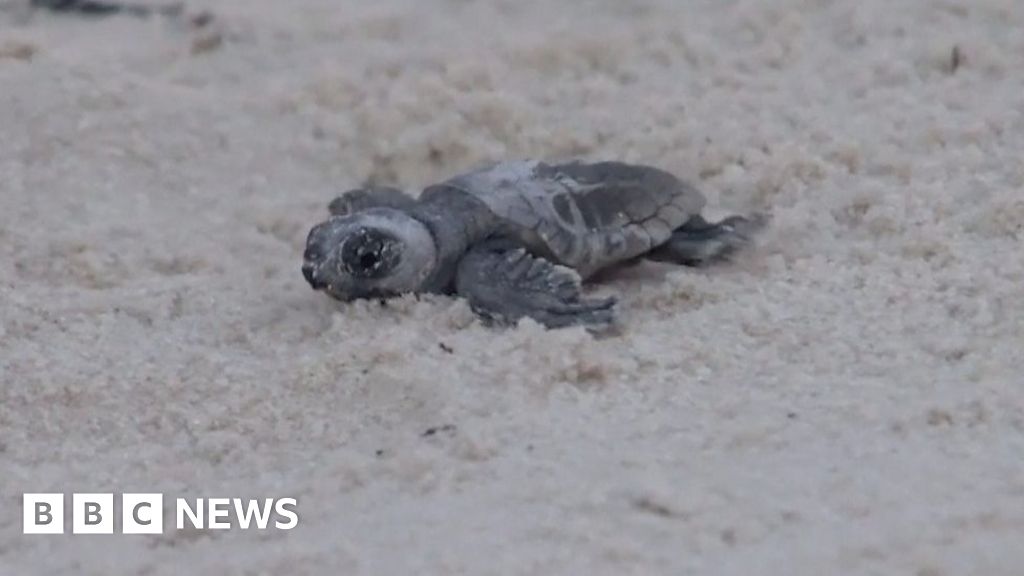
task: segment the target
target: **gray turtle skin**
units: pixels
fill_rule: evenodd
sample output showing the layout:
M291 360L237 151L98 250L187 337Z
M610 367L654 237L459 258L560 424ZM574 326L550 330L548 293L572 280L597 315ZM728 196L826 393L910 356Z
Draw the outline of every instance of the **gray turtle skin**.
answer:
M528 316L551 328L580 325L599 330L616 323L615 299L589 299L582 296L581 282L606 268L642 258L698 266L723 259L749 243L754 232L763 226L764 218L735 216L710 224L699 215L706 202L702 194L670 173L651 167L614 162L550 164L536 161L515 161L490 165L427 188L415 199L394 188L372 187L347 192L330 203L331 218L310 230L302 272L312 287L345 302L360 298L385 298L406 293L443 293L464 296L475 311L489 321L508 324Z

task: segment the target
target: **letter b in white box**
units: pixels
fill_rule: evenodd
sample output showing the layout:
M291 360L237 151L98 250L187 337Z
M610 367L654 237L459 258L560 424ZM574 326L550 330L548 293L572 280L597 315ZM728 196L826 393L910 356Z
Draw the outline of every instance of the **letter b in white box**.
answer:
M72 533L77 534L112 534L114 530L114 503L113 494L91 493L75 493L72 497Z
M122 533L127 534L163 534L163 494L134 494L124 493L122 497Z
M61 493L24 493L23 498L23 534L62 534L64 530L63 501L65 496Z

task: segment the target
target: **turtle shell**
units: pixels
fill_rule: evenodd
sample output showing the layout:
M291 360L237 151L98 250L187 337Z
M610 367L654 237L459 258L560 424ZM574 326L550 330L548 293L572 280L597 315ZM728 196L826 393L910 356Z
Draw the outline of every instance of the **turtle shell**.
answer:
M668 240L674 230L699 213L705 203L704 197L695 189L669 173L655 168L616 162L548 164L535 161L519 161L495 164L454 178L441 184L442 187L459 189L480 199L501 222L501 233L519 238L528 248L575 270L585 277L607 266L640 256Z

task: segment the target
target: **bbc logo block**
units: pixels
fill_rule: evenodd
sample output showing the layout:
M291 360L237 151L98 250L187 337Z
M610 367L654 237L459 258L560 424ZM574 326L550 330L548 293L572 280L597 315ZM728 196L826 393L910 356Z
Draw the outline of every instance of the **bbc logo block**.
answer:
M155 492L150 494L122 494L122 532L126 534L159 534L163 532L163 495Z
M61 534L64 530L64 524L63 503L64 497L62 493L26 493L23 497L23 530L25 534Z
M75 493L72 497L72 532L76 534L112 534L114 530L114 520L113 516L114 502L113 494L85 493Z

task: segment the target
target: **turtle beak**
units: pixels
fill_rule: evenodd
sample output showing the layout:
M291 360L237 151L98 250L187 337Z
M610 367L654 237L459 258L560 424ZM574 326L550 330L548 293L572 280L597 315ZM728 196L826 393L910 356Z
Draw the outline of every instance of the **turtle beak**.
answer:
M318 267L309 261L303 263L302 268L302 272L304 277L314 290L321 290L326 288L326 284L317 278Z

